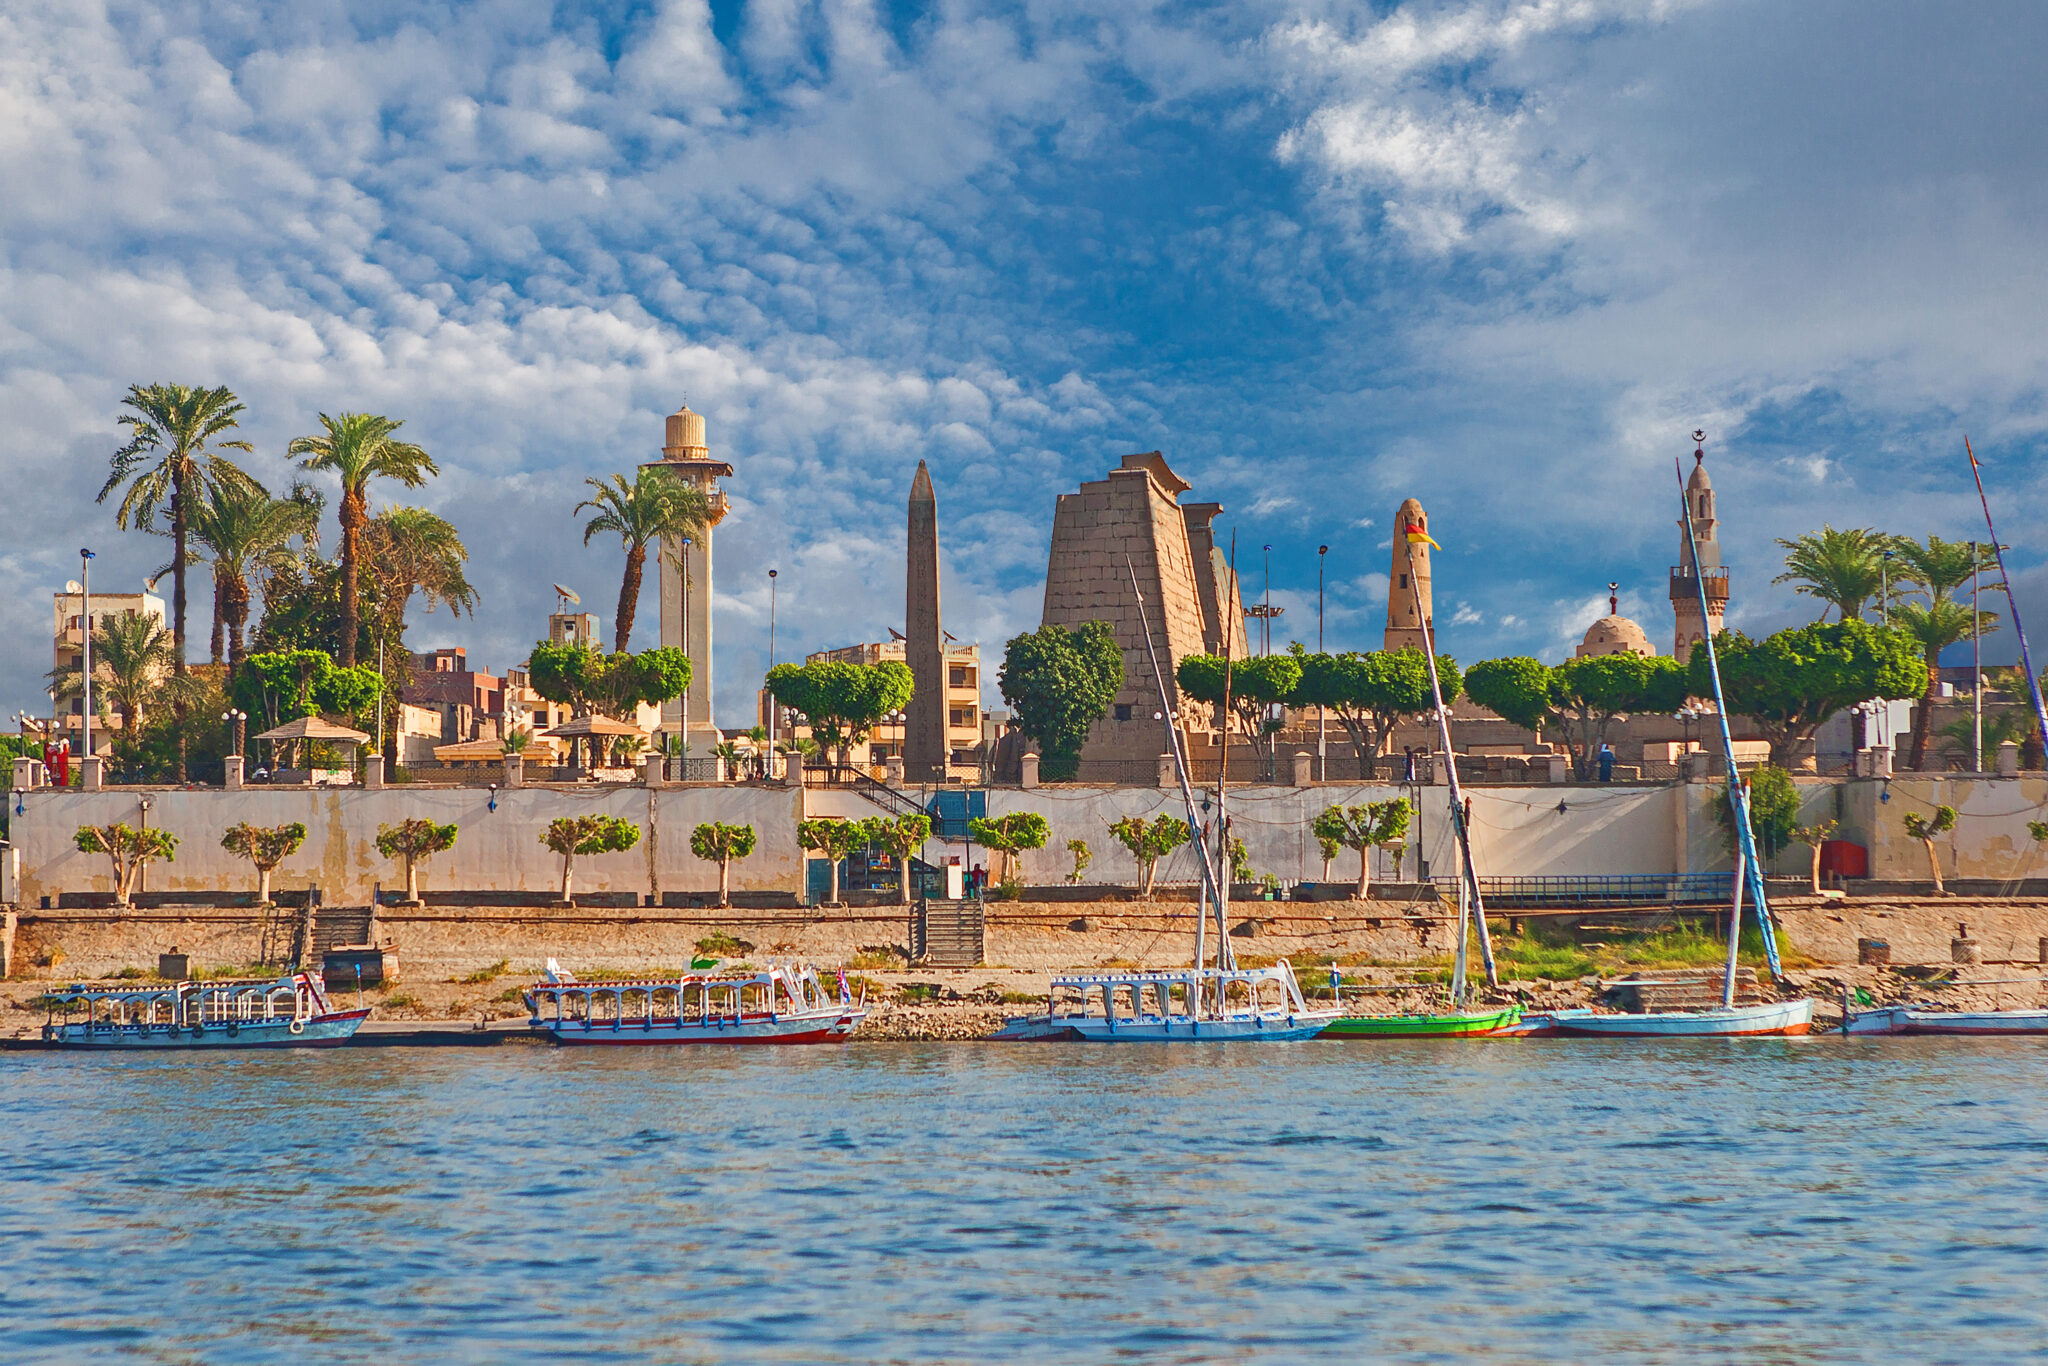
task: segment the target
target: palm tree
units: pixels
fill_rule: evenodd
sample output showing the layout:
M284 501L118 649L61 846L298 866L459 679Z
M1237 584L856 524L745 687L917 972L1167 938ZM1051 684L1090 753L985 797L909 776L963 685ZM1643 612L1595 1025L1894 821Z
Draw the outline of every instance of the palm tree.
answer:
M672 472L656 466L642 466L632 484L616 473L609 481L593 478L584 481L596 491L576 507L576 513L595 508L597 514L585 524L585 545L600 532L616 532L628 554L615 617L614 652L626 653L634 620L649 542L701 535L710 522L710 504L705 494L682 483Z
M1896 567L1894 582L1918 587L1932 600L1947 600L1961 587L1970 582L1975 572L1995 566L1995 554L1990 546L1958 541L1948 541L1931 534L1924 545L1907 537L1896 537L1890 543Z
M158 516L168 512L174 549L170 568L174 579L172 667L181 678L186 670L187 567L190 560L188 538L195 497L204 488L254 484L248 475L218 452L224 450L252 451L249 441L220 439L235 428L245 407L226 386L209 389L174 384L132 385L121 405L134 411L118 418L130 430L131 440L111 458L111 471L97 498L101 502L125 482L127 487L117 511L117 526L154 530Z
M2025 747L2032 733L2034 719L2029 710L2014 708L2001 708L1984 712L1982 720L1983 749L1972 761L1972 770L1976 772L1991 772L1999 746L2009 740ZM1938 733L1966 752L1972 747L1976 733L1975 717L1963 714L1944 725Z
M402 634L410 600L417 593L424 594L430 612L435 605L446 605L453 613L473 612L479 597L464 573L468 553L453 525L438 515L421 508L391 507L380 513L364 528L363 547L365 562L372 566L378 585L378 611L382 638L392 641Z
M1944 649L1970 637L1974 623L1980 630L1996 623L1995 613L1975 613L1966 605L1946 598L1933 598L1925 602L1906 602L1892 609L1892 625L1912 635L1922 648L1927 670L1926 687L1913 721L1909 767L1918 770L1924 758L1933 707L1938 694L1939 656Z
M359 625L358 590L364 528L368 522L367 485L373 477L391 478L408 488L418 488L439 469L422 447L394 439L401 422L379 415L348 413L332 416L319 414L324 434L297 437L289 444L288 455L300 458L302 470L335 472L341 483L340 521L342 578L339 663L346 667L355 665Z
M121 729L124 739L131 741L144 706L162 697L164 675L175 665L175 637L157 617L130 610L104 617L92 636L92 651L95 712L110 704L121 713ZM73 664L51 671L47 676L57 698L67 699L83 692L83 667ZM181 695L173 689L171 701L181 700Z
M254 482L247 485L217 485L192 508L191 536L209 552L216 594L211 657L219 664L225 635L229 670L239 670L245 651L244 631L249 617L252 573L262 578L295 568L299 562L290 545L296 539L309 549L317 547L323 497L308 485L297 483L285 498L275 498Z
M1838 610L1842 620L1860 619L1865 603L1885 592L1883 552L1891 546L1891 539L1871 529L1836 530L1826 525L1820 533L1806 533L1794 540L1779 539L1778 544L1789 552L1785 561L1788 572L1773 579L1774 583L1794 582L1796 592L1817 598Z

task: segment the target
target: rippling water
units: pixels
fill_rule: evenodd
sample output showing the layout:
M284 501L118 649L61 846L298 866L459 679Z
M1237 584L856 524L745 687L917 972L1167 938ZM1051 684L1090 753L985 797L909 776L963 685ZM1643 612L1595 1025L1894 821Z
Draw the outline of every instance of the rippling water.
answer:
M2048 1046L2017 1041L1815 1040L1727 1042L1523 1041L1198 1047L899 1045L759 1052L502 1049L135 1057L17 1055L0 1059L8 1152L0 1210L0 1359L31 1360L1157 1361L1401 1359L1835 1361L2038 1360L2047 1349Z

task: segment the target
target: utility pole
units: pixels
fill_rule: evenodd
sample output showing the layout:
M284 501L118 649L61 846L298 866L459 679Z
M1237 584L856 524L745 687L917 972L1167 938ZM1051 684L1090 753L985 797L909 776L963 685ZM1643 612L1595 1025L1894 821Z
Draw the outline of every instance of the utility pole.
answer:
M1318 625L1317 654L1325 654L1324 635L1325 611L1325 564L1329 546L1324 544L1318 546ZM1318 703L1318 716L1317 778L1319 782L1327 782L1326 729L1326 704Z
M1972 611L1973 677L1972 686L1973 708L1973 771L1982 771L1983 767L1981 638L1981 618L1979 614L1979 544L1973 540L1968 543L1972 561Z
M778 570L770 567L768 574L771 591L771 614L768 650L768 667L771 671L775 665L776 603ZM771 690L768 694L767 720L768 740L770 752L769 762L772 762L773 746L776 739L778 705Z
M91 637L92 627L89 574L89 565L95 554L88 548L81 548L82 637L83 641L82 666L83 692L81 742L81 762L92 754L91 718L93 714Z

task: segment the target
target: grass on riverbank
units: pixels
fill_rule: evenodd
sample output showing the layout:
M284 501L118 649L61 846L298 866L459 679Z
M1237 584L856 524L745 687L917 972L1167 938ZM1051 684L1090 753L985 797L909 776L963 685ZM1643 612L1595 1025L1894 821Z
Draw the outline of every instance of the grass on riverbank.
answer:
M1607 931L1599 939L1583 940L1566 929L1533 921L1521 934L1510 934L1504 921L1489 919L1497 968L1503 981L1553 980L1566 981L1589 976L1608 977L1645 969L1718 967L1725 962L1726 941L1711 924L1680 922L1651 931ZM1447 982L1453 958L1449 953L1408 963L1384 962L1357 956L1336 960L1340 966L1369 966L1411 970L1417 982ZM1739 949L1739 963L1760 968L1766 962L1761 932L1752 924L1744 928ZM1781 959L1789 969L1811 964L1780 930L1778 944ZM1473 976L1482 974L1476 932L1468 952ZM1297 960L1296 969L1306 971L1312 964Z

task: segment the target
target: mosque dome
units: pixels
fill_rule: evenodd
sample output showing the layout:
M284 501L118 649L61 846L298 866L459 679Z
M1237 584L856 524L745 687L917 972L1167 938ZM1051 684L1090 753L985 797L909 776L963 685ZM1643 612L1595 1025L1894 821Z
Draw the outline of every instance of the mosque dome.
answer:
M1587 658L1627 652L1646 657L1654 656L1655 652L1644 630L1631 619L1615 614L1598 620L1589 628L1576 652L1576 657Z

